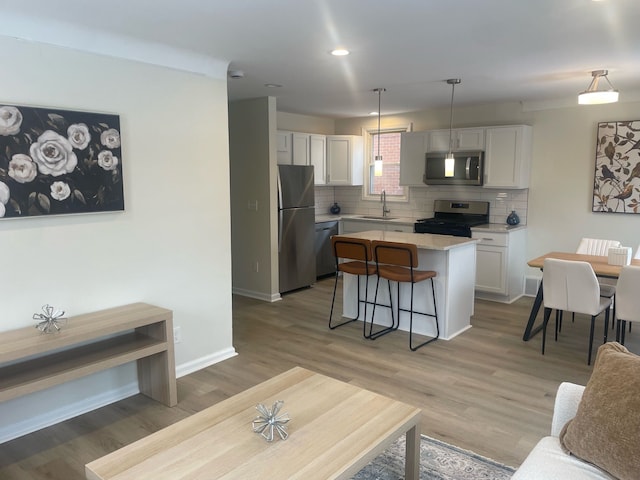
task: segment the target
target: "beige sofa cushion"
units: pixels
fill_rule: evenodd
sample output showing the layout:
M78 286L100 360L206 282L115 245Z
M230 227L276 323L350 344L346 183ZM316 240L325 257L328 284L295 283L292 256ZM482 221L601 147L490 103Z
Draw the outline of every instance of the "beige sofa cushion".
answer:
M640 357L629 352L624 346L614 342L603 345L599 348L593 372L586 387L575 418L566 424L560 434L561 445L572 454L603 469L621 480L637 480L640 469L640 394Z

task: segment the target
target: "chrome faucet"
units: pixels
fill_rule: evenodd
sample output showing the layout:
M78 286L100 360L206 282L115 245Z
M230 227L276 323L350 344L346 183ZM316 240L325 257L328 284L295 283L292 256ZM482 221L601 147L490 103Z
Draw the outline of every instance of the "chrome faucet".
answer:
M384 190L383 189L381 194L382 210L382 216L385 217L386 217L387 213L390 213L390 209L387 209L386 200L386 191Z

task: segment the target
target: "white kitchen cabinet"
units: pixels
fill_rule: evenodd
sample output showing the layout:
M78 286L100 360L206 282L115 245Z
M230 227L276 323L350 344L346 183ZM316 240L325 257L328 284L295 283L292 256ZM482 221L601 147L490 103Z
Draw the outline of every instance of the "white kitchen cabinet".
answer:
M402 186L424 186L423 179L425 168L425 155L429 148L429 132L402 132L401 137L400 164L400 173L399 184Z
M462 128L452 130L451 135L452 151L484 150L485 146L485 128ZM446 130L437 130L429 131L429 151L449 151L449 137L450 133L448 129Z
M277 131L277 142L278 164L309 165L314 166L314 179L316 185L322 185L326 184L326 139L325 135L297 132Z
M485 151L484 188L511 188L515 189L528 188L530 167L532 152L532 127L523 125L486 127L486 147Z
M310 165L310 134L294 132L292 135L292 164L306 166Z
M341 135L332 135L326 137L327 146L326 150L327 154L326 159L327 172L326 181L328 185L363 185L363 160L363 140L361 136Z
M293 152L292 145L292 139L293 133L286 131L277 131L276 136L277 162L279 164L292 164L292 156Z
M511 303L524 294L524 280L526 260L525 255L526 229L521 228L510 231L501 232L472 229L472 238L478 239L476 259L476 297L491 300Z
M311 134L309 137L309 151L310 165L314 166L314 173L315 185L326 185L326 139L325 135L319 135Z

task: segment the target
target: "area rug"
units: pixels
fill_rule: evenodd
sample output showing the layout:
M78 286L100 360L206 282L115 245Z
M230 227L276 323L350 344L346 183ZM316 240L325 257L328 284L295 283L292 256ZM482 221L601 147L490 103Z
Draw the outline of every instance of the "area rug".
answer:
M420 454L420 480L506 480L510 479L515 469L474 453L426 436L422 434ZM399 480L404 478L405 436L402 437L359 472L352 480Z

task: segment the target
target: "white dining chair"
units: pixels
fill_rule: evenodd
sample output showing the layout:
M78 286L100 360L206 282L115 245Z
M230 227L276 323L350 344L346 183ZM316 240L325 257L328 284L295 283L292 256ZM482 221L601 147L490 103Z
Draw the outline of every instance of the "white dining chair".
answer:
M611 240L588 238L582 238L576 251L576 253L589 255L606 256L608 255L608 249L614 247L620 247L621 243L615 240Z
M588 365L591 362L595 320L600 313L605 312L604 337L604 343L607 339L609 315L609 308L612 298L601 297L599 283L591 265L587 262L552 259L544 259L543 272L543 287L544 313L542 347L542 355L545 351L546 335L547 326L552 310L561 311L567 311L590 315L591 321L588 356ZM558 316L556 316L556 341L558 332Z
M626 322L640 322L640 296L638 293L638 287L640 284L640 266L634 266L631 265L622 267L618 281L616 298L617 306L617 340L624 345L625 337L625 330Z
M576 251L576 253L580 254L602 256L608 256L608 252L609 248L621 247L621 242L615 240L599 239L583 237L580 242ZM600 285L600 295L604 297L612 299L613 312L613 316L615 319L615 307L616 279L599 279L598 281ZM575 318L575 315L573 315L572 322Z

